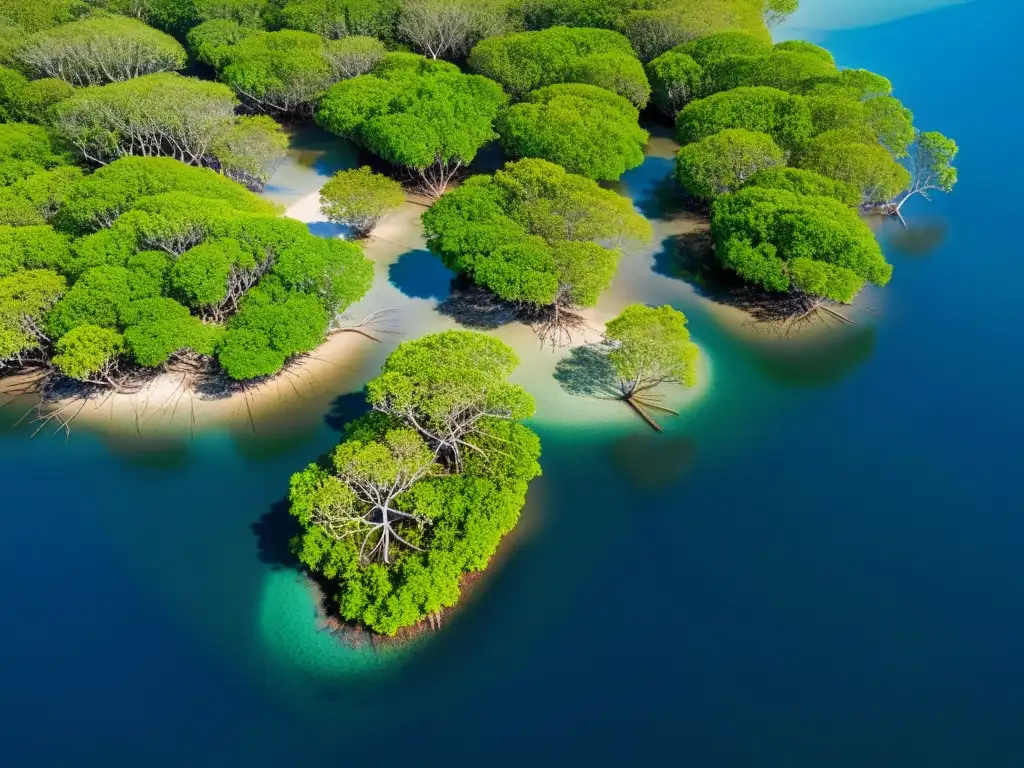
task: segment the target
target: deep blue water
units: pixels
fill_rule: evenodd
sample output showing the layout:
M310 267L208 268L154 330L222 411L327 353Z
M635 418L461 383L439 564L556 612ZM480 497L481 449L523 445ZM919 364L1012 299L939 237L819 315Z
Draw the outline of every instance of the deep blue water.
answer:
M545 476L533 491L531 530L475 603L405 664L362 679L333 677L278 663L260 644L260 594L276 561L274 504L284 495L288 476L337 440L333 418L286 441L261 441L243 432L209 434L150 455L91 436L28 440L24 431L0 431L5 494L0 523L0 670L2 674L0 753L4 765L127 764L395 764L642 764L713 766L1018 766L1024 763L1024 578L1024 487L1022 458L1020 251L1015 183L1024 166L1014 147L1024 11L1012 0L983 0L876 27L829 34L824 40L842 63L888 74L922 127L939 129L959 139L961 182L955 194L911 210L917 221L944 222L944 240L924 256L900 253L885 236L896 269L892 285L876 295L878 322L857 330L841 347L814 357L769 355L722 332L699 306L683 306L714 365L714 388L670 433L604 440L542 425ZM412 255L390 279L436 294L445 278Z

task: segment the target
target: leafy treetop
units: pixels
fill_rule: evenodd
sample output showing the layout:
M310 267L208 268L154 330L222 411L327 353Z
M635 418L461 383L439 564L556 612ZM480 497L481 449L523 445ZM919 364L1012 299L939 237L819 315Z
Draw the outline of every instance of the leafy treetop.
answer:
M451 65L405 54L387 56L375 72L338 83L328 89L317 113L317 121L328 130L355 141L394 165L409 169L417 174L426 192L434 196L442 194L459 170L471 162L481 147L495 137L493 121L507 99L499 85L483 77L463 74Z
M674 383L689 387L697 382L698 347L691 341L684 314L668 306L652 307L636 304L628 307L606 325L605 338L614 346L608 357L619 378L622 395L627 399L665 383Z
M637 125L637 110L627 99L599 87L580 84L560 84L543 88L528 95L525 102L511 106L500 116L496 127L506 152L513 157L537 157L556 163L571 172L596 180L616 180L626 171L641 164L648 134Z
M620 34L608 30L556 27L542 31L521 33L486 39L475 46L468 59L469 68L498 82L514 95L520 97L540 87L557 83L576 82L600 86L624 96L639 108L645 107L650 95L650 87L643 69L628 40Z
M849 304L867 281L884 286L891 277L892 267L886 261L872 232L856 211L831 198L799 195L786 190L762 188L754 186L718 198L712 206L712 229L717 255L721 262L749 282L771 292L786 292L793 289L804 294Z

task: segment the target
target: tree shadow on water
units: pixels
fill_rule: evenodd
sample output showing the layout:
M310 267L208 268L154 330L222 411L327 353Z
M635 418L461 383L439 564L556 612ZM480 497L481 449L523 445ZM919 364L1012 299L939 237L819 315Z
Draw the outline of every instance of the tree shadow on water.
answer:
M687 198L674 175L670 172L656 181L650 182L643 186L634 198L635 205L645 217L651 220L667 220L685 213L693 214L702 213L704 211Z
M620 396L617 376L608 358L609 347L605 344L599 343L575 347L556 364L554 378L567 393L575 396L614 399Z
M452 282L455 276L436 256L429 251L420 249L406 252L389 266L389 281L405 295L413 298L443 300L450 296L452 289Z
M324 416L324 421L333 431L342 432L347 424L370 411L370 407L367 401L365 389L354 392L346 393L338 396L332 402L329 410Z
M614 464L635 490L649 493L662 491L676 486L691 471L697 452L697 445L693 438L683 435L650 434L646 432L626 435L615 442L610 449Z
M710 231L694 231L671 236L664 239L661 244L661 248L654 256L654 271L664 276L684 281L694 286L702 294L712 298L731 289L728 273L718 264L714 251Z
M893 226L886 229L886 240L893 250L905 256L920 257L928 255L940 247L948 234L948 222L941 219L921 222L912 222L906 227L897 227Z
M296 567L299 563L290 547L291 540L301 533L301 527L297 519L289 513L290 505L287 497L274 503L267 512L249 527L256 538L258 557L260 561L275 570Z
M492 330L522 318L520 308L499 298L492 293L474 284L463 276L458 276L453 280L451 294L438 305L437 310L442 315L450 317L462 326L477 330Z

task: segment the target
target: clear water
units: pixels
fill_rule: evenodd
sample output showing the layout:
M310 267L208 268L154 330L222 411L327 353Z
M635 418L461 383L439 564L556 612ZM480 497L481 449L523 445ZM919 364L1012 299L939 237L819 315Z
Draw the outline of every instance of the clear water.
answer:
M540 381L544 476L534 487L518 541L471 605L421 647L383 659L317 634L310 601L287 559L288 518L281 505L290 473L332 446L354 399L347 379L316 419L303 411L292 428L253 433L246 425L161 442L76 432L70 441L0 429L0 461L6 488L0 523L3 703L0 752L6 765L347 763L634 764L654 762L708 766L1019 766L1024 760L1019 734L1024 711L1021 550L1024 540L1021 431L1019 263L1013 180L1024 167L1012 151L1024 13L1012 0L979 0L876 26L820 34L842 62L889 74L923 126L942 129L960 140L962 182L955 195L911 211L922 227L910 237L889 228L882 235L896 270L892 285L868 296L850 333L787 345L751 335L668 272L666 255L636 253L605 300L607 312L638 294L683 308L711 364L711 384L661 436L616 415L590 430L557 416L561 394ZM413 248L379 261L378 287L422 303L418 321L434 328L432 304L445 289L442 276ZM668 164L656 156L623 183L640 205L650 204ZM353 162L336 148L319 160L332 169ZM284 180L281 200L306 182Z

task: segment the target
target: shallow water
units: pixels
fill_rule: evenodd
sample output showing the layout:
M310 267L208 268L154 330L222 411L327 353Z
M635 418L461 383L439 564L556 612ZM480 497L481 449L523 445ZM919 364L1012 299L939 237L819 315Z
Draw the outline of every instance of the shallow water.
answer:
M865 298L855 328L792 343L752 332L673 275L673 262L661 248L630 254L598 314L634 299L671 303L686 312L713 373L707 390L658 436L611 403L600 429L581 430L562 404L573 401L542 372L554 356L530 349L528 328L500 330L521 349L525 382L538 393L544 476L532 489L524 534L472 604L420 648L386 663L317 634L311 606L287 559L288 518L281 504L290 474L332 446L360 399L350 393L377 368L387 349L367 344L357 370L343 373L329 407L298 405L280 414L281 429L217 428L169 443L89 434L29 440L24 429L0 431L6 493L0 533L4 724L0 739L5 765L55 765L145 761L150 765L328 762L546 764L671 762L705 766L1019 766L1023 697L1020 553L1024 544L1019 343L1011 334L1024 320L1016 289L1020 272L1012 195L991 195L1022 163L1004 148L1012 136L1022 10L1007 0L981 0L879 26L824 35L841 62L887 73L924 127L942 129L961 141L961 184L955 194L912 209L921 232L882 231L895 271L892 285ZM420 240L403 241L379 252L374 301L401 303L407 332L436 329L445 276L422 253ZM354 160L351 152L336 149L303 167L285 166L271 195L290 206L323 174ZM655 141L655 156L622 186L655 217L670 146ZM937 43L955 38L963 52L939 56ZM680 223L656 220L662 243Z

